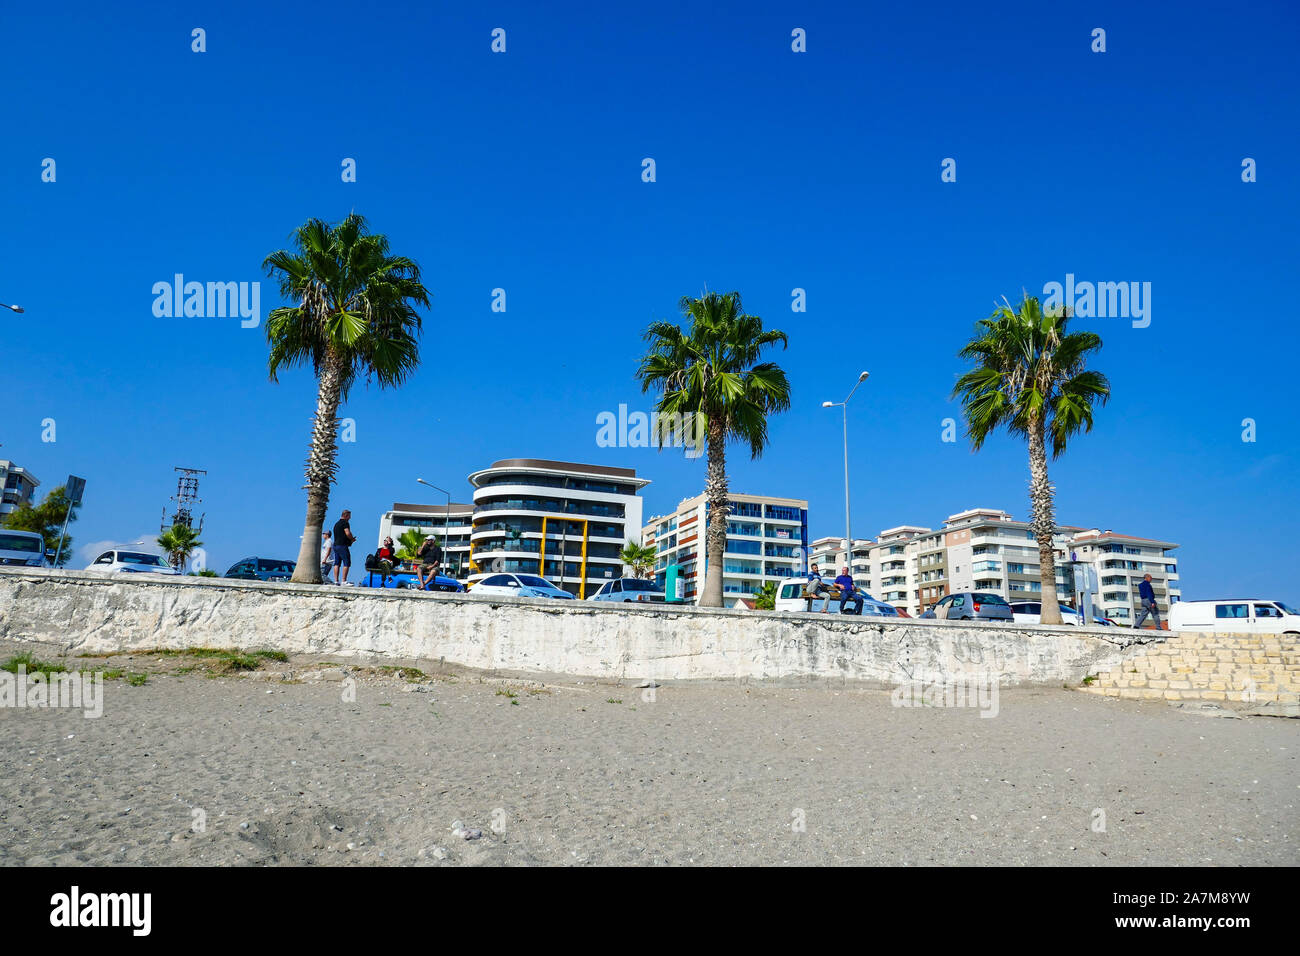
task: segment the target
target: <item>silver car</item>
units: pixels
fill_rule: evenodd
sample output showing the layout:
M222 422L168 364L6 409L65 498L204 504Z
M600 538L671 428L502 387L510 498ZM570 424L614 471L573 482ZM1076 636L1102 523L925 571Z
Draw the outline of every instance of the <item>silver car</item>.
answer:
M654 581L627 577L604 583L597 592L587 597L587 601L599 601L623 603L662 603L666 600L664 591L658 587Z
M962 620L1013 621L1014 617L1011 605L999 595L988 592L956 592L942 598L931 609L935 618L942 620Z

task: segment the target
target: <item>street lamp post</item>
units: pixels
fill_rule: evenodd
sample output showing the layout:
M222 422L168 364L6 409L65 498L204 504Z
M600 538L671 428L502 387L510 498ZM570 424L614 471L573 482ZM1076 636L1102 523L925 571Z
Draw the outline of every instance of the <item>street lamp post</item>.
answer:
M446 510L444 514L444 537L443 541L445 557L449 558L447 551L449 547L450 494L448 491L426 481L422 478L416 478L418 482L445 494L447 498ZM456 576L459 580L460 565L458 559Z
M16 313L22 314L24 310L21 306L2 303L0 303L0 307L8 309Z
M851 550L852 544L851 532L849 478L847 447L847 406L858 386L869 377L869 372L863 370L847 397L840 403L825 401L822 407L827 408L838 406L842 408L843 426L845 502L845 536L844 545L846 558L845 563L852 574Z

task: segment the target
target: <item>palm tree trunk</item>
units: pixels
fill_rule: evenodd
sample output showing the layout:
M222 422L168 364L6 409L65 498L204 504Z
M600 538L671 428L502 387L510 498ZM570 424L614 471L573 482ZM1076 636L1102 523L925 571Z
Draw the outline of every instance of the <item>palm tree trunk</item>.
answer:
M728 486L725 468L725 433L721 421L716 417L711 417L708 426L708 456L706 486L706 499L708 503L709 515L706 536L706 551L707 559L703 595L699 606L721 608L723 604L724 555L728 514Z
M296 583L321 583L320 567L322 532L329 501L330 487L337 469L337 413L341 398L341 370L336 356L328 354L321 368L317 407L313 423L313 433L306 472L307 512L299 556L291 580Z
M1043 418L1034 415L1029 424L1029 451L1031 475L1030 493L1032 514L1031 529L1038 543L1040 563L1041 611L1041 624L1062 624L1056 585L1054 544L1053 537L1055 529L1053 491L1048 475Z

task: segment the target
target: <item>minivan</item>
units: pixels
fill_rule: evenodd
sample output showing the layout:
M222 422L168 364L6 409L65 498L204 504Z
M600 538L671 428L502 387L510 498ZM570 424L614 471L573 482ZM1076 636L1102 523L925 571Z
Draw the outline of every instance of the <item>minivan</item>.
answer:
M810 610L817 612L839 613L839 597L814 599L811 603L803 596L808 579L800 577L786 580L781 586L777 593L774 609L781 612L804 612ZM881 617L899 617L899 613L893 606L875 599L867 592L861 588L857 588L854 596L863 598L862 615ZM844 613L851 614L855 605L855 598L850 598L845 607ZM833 583L826 581L827 587L833 589Z
M1200 631L1226 633L1281 633L1300 636L1300 611L1280 601L1261 599L1179 601L1169 611L1170 627L1172 631Z
M1002 597L994 593L984 592L956 592L941 599L931 609L936 619L944 620L972 620L1013 621L1014 615L1011 605Z
M41 567L46 566L45 545L43 537L40 533L17 530L0 529L0 566L24 566Z

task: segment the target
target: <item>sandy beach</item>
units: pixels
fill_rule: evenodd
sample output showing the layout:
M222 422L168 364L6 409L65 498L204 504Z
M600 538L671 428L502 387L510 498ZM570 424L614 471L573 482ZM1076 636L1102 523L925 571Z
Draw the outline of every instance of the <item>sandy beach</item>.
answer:
M0 709L0 865L229 864L413 865L828 865L1295 865L1300 863L1300 723L1286 719L1213 717L1163 704L1113 700L1061 688L1003 689L995 719L968 708L894 707L888 690L855 686L667 685L652 689L570 680L509 680L413 662L421 670L402 672L311 660L259 661L253 671L232 670L220 660L140 654L105 659L66 659L67 666L124 673L104 684L104 716L86 720L78 709Z

